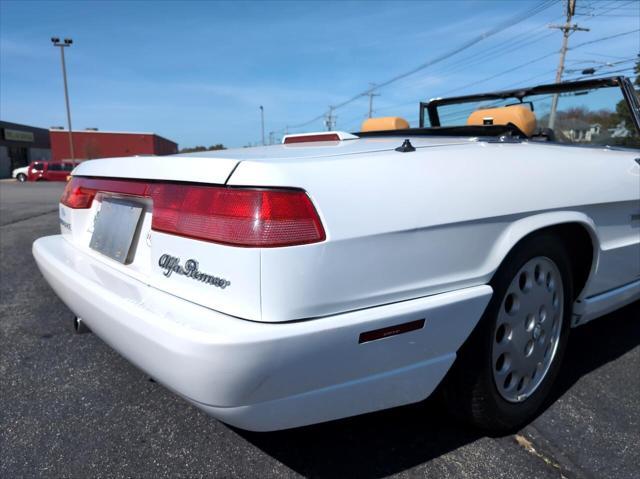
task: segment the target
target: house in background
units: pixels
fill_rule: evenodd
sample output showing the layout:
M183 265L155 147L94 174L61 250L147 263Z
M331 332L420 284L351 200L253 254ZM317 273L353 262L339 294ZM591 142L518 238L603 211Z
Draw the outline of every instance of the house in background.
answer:
M632 132L628 129L624 120L622 120L614 127L608 129L609 133L612 138L627 138L632 136Z

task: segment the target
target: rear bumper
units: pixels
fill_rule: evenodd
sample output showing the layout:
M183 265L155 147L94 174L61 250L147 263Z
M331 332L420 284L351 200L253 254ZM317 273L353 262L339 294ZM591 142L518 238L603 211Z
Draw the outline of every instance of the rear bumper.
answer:
M57 294L76 315L82 318L97 335L126 358L159 382L221 420L248 430L276 430L320 422L420 401L428 396L442 379L455 359L455 353L480 318L491 295L491 288L485 285L403 302L311 320L288 323L258 323L228 316L175 297L127 276L84 254L59 235L38 239L33 246L33 254L43 275ZM361 333L423 318L427 321L422 329L362 344L357 341Z

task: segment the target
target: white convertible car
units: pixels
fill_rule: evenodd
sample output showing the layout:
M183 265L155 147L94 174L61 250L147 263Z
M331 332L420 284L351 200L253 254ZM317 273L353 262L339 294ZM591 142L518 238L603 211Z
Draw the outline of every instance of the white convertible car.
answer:
M275 430L311 424L421 401L439 386L452 410L483 429L508 431L529 421L542 406L559 371L571 329L640 298L640 103L629 79L617 77L422 102L418 129L395 117L367 120L359 133L327 132L285 136L282 145L171 156L105 159L85 162L77 167L60 201L59 216L62 234L37 239L32 250L43 276L74 315L77 330L89 329L155 380L224 422L249 430Z

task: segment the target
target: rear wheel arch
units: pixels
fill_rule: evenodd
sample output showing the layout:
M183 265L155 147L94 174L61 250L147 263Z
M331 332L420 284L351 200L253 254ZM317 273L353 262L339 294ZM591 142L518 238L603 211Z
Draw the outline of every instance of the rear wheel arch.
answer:
M522 237L508 253L491 280L494 293L483 315L473 332L458 351L457 358L441 388L450 409L454 414L483 429L504 432L515 431L534 418L544 405L558 373L566 346L571 322L572 288L571 261L565 245L544 227ZM510 368L503 369L499 358L495 357L494 343L501 343L504 339L497 339L501 330L500 324L509 324L509 334L500 336L510 342L517 331L521 329L514 350L510 350L502 364L510 364L515 357L514 376L517 382L511 382L511 374L505 377L505 390L511 388L507 383L517 385L518 392L525 383L522 379L536 377L530 373L530 364L523 364L534 350L534 346L522 355L516 354L524 343L523 336L530 336L546 359L553 335L557 333L557 346L542 376L524 398L507 398L501 394L494 369L500 369L499 374L506 374ZM552 329L548 329L549 323L542 323L548 318L554 318L555 298L553 307L549 306L547 296L539 305L535 287L554 293L555 288L549 284L548 268L551 264L555 270L557 280L561 286L562 321L556 324L555 318ZM530 278L535 283L522 284L523 268L535 276ZM538 280L538 273L531 270L531 263L543 270L542 280ZM510 311L508 298L515 294L514 313ZM501 322L503 309L511 317L511 321ZM538 325L527 326L530 317ZM521 303L525 308L518 311ZM546 345L541 342L548 338ZM533 292L534 296L525 298ZM526 374L522 376L523 366ZM547 267L541 266L546 261Z
M599 242L593 221L586 215L576 212L555 212L547 214L537 215L521 219L512 224L502 236L500 249L504 252L501 255L500 264L506 260L511 252L524 241L535 235L549 235L554 237L564 245L568 253L571 265L571 271L574 283L574 300L580 298L596 268L599 255Z

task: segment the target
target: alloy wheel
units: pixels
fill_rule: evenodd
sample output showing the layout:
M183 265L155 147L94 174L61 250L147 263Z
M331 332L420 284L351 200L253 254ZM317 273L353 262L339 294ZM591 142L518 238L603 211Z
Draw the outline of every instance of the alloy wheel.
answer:
M512 280L502 300L493 336L492 355L492 368L495 385L502 398L510 402L517 403L525 400L535 392L545 378L556 355L562 327L564 298L564 291L561 274L555 263L547 257L539 256L526 262Z

